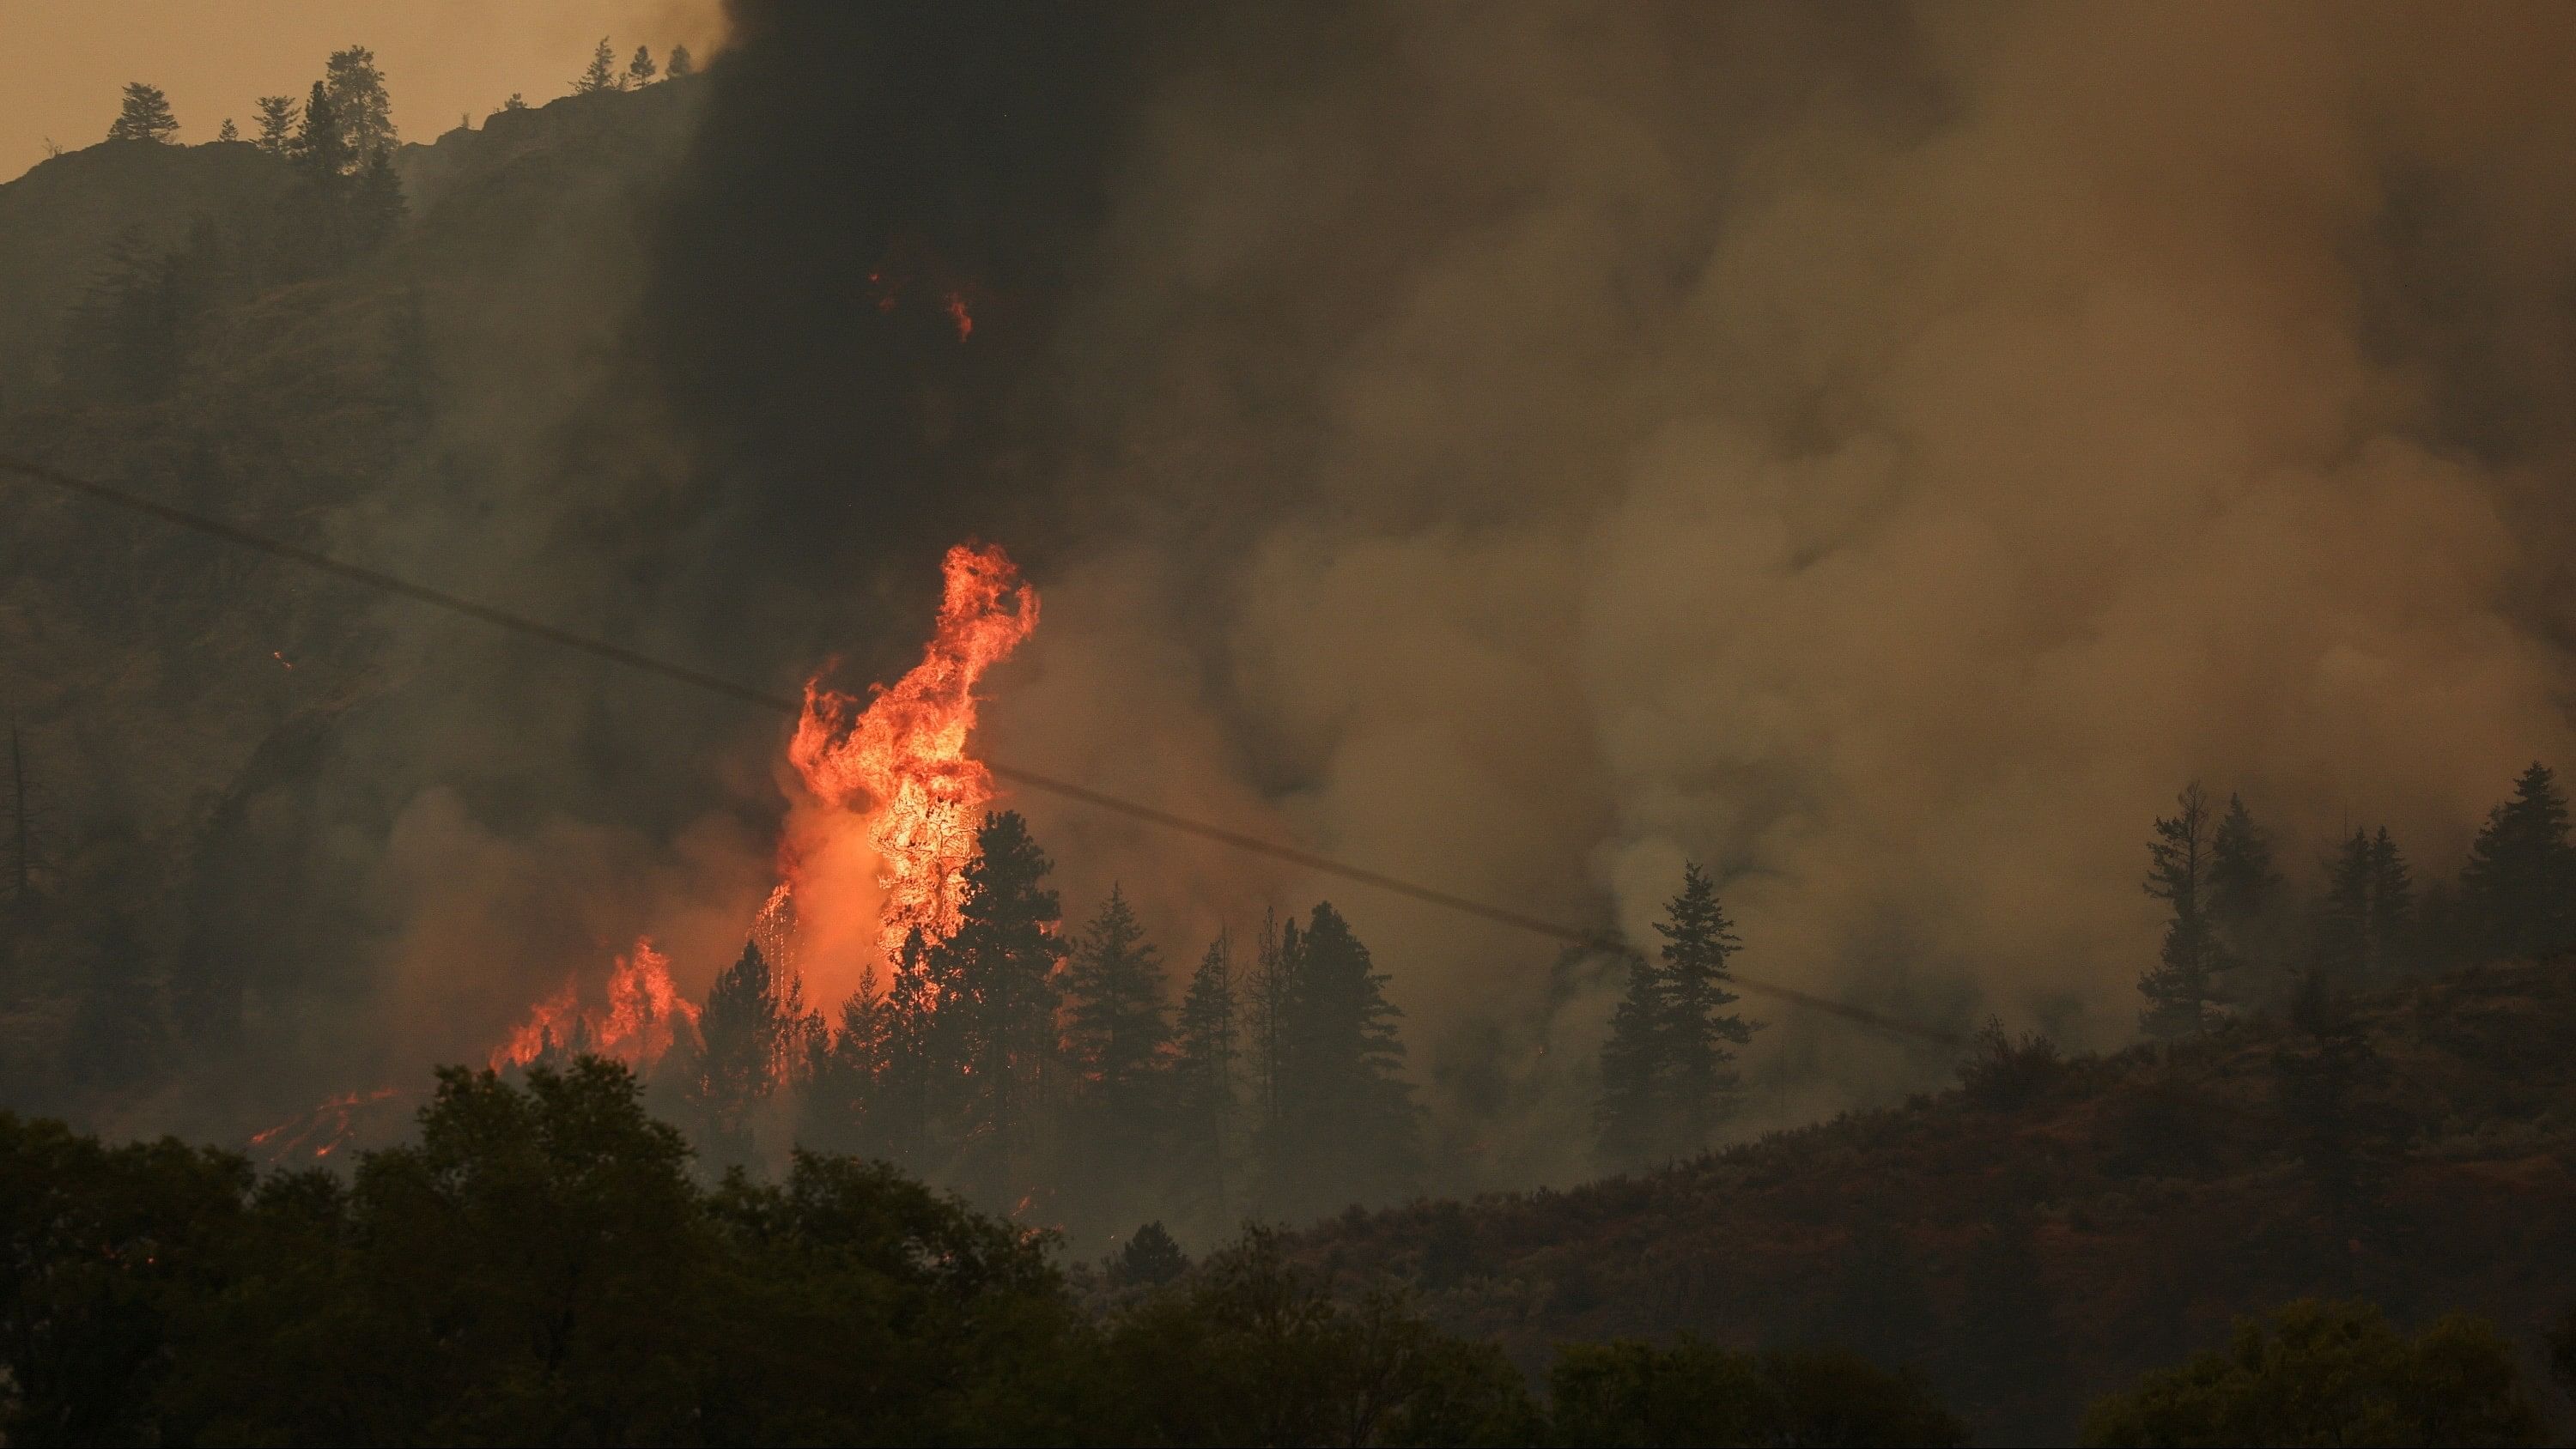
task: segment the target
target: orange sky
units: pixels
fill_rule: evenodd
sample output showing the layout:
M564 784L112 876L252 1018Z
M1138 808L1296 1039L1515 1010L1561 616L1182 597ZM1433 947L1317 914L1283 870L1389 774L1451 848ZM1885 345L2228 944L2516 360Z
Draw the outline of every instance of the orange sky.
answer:
M0 56L7 60L8 81L0 87L0 180L13 179L42 158L47 137L69 150L99 142L116 114L123 84L140 79L168 92L186 144L210 141L228 115L248 134L254 130L256 96L305 93L332 50L359 43L373 48L386 75L396 123L404 140L428 141L469 113L477 124L514 91L536 104L564 93L603 33L615 44L622 64L637 43L650 44L658 62L676 41L705 57L723 31L718 0L207 0L0 0Z

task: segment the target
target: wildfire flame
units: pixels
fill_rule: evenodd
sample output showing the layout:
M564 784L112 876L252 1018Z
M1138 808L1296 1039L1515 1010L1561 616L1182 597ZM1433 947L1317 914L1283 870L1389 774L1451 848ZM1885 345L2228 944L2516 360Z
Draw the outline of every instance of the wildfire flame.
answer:
M913 929L935 944L957 931L964 870L974 857L982 813L994 792L990 772L966 750L977 716L976 682L988 668L1011 653L1038 624L1038 597L1001 548L959 545L945 555L943 601L922 662L864 704L811 681L788 757L808 790L840 817L821 828L845 831L855 815L877 860L876 949L890 961ZM806 885L806 865L818 852L809 838L790 837L784 863L788 879L801 895Z
M386 1085L369 1092L352 1092L329 1099L307 1113L253 1135L248 1146L263 1153L267 1164L278 1165L309 1147L313 1159L326 1158L353 1135L353 1119L374 1104L409 1095L402 1089Z
M607 984L605 1012L582 1011L576 982L567 982L559 992L539 1003L506 1043L492 1052L488 1063L494 1071L533 1063L551 1048L578 1050L617 1058L641 1069L660 1059L679 1040L682 1021L694 1032L699 1009L677 993L668 973L668 959L647 939L639 939L631 953L619 956Z

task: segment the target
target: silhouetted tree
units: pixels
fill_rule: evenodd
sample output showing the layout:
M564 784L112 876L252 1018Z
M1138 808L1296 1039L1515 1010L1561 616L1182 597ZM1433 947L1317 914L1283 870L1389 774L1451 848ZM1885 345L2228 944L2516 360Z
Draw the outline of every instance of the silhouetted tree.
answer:
M120 113L107 134L107 141L135 141L166 144L174 140L179 127L165 94L156 87L137 82L125 85Z
M343 169L361 173L381 158L390 161L398 136L390 114L390 97L371 49L354 46L330 54L323 84L329 96L331 116L339 131L340 149L346 158Z
M216 140L220 143L232 143L240 140L240 134L237 126L232 118L226 117L220 124Z
M649 46L639 44L630 59L625 72L625 82L631 88L640 88L651 83L656 73L657 68L649 50Z
M2253 966L2268 976L2279 967L2283 879L2275 869L2268 837L2252 818L2240 795L2233 795L2213 834L2208 882L2208 911L2211 924L2230 960L2240 966Z
M1172 1281L1188 1270L1189 1262L1179 1244L1159 1220L1143 1224L1130 1235L1112 1264L1112 1279L1122 1286L1157 1287Z
M2208 803L2198 784L2192 784L2178 796L2178 815L2155 821L2155 839L2149 844L2150 868L2143 886L2149 895L2172 905L2157 966L2143 975L2138 986L2149 1004L2141 1014L2141 1026L2152 1036L2172 1039L2208 1030L2218 1019L2224 998L2217 980L2229 964L2208 913L2208 888L2212 857Z
M928 953L945 987L934 1016L956 1013L969 1069L960 1135L975 1160L968 1164L968 1180L986 1202L1003 1202L1034 1187L1035 1148L1056 1078L1060 907L1056 893L1043 883L1052 866L1015 811L988 816L978 833L978 856L965 868L959 930Z
M1229 936L1220 932L1193 973L1179 1011L1173 1104L1179 1175L1185 1185L1203 1184L1212 1193L1220 1216L1230 1214L1229 1169L1237 1123L1236 1066L1239 1042L1237 1001Z
M1064 1043L1071 1065L1085 1091L1117 1118L1142 1125L1155 1115L1158 1072L1173 1043L1159 955L1115 884L1111 895L1087 927L1070 958L1064 978Z
M2576 947L2576 847L2569 843L2569 811L2550 770L2536 762L2517 779L2515 798L2495 808L2474 844L2462 881L2465 907L2487 957L2549 957Z
M782 1055L788 1046L793 1014L780 1000L772 968L756 945L747 942L739 959L715 979L700 1015L699 1029L703 1044L693 1075L691 1096L703 1122L705 1142L716 1159L729 1166L749 1161L753 1148L753 1116L777 1089Z
M808 1056L798 1115L797 1145L815 1151L885 1155L873 1145L872 1097L885 1063L889 1014L884 996L865 984L841 1004L836 1031L812 1033L804 1045Z
M608 38L604 37L598 42L589 65L573 86L573 94L593 94L621 89L622 82L616 64L615 53Z
M1672 1134L1669 1119L1664 1026L1672 1011L1665 988L1665 973L1640 953L1626 954L1627 986L1613 1014L1610 1035L1603 1045L1600 1063L1601 1093L1595 1115L1596 1142L1603 1165L1618 1168L1650 1162L1669 1149Z
M2383 1171L2388 1131L2360 1094L2386 1080L2387 1070L2343 998L2322 974L2311 972L2302 983L2290 1017L2300 1037L2274 1052L2277 1089L2297 1150L2321 1204L2338 1220L2347 1220L2373 1203Z
M667 78L676 80L694 73L694 62L690 50L683 44L675 44L668 54Z
M1725 1009L1739 998L1726 987L1731 975L1727 961L1740 946L1708 875L1696 863L1686 864L1682 892L1667 903L1667 918L1654 926L1665 942L1659 953L1664 1012L1662 1048L1670 1079L1672 1125L1679 1148L1694 1151L1706 1146L1729 1109L1738 1084L1733 1048L1748 1043L1755 1026Z
M1408 1186L1418 1169L1418 1109L1401 1074L1404 1051L1395 1024L1400 1012L1383 998L1386 976L1376 971L1368 951L1329 903L1317 904L1303 933L1282 935L1295 954L1283 956L1289 987L1280 1039L1279 1113L1266 1154L1270 1199L1285 1211L1314 1211L1364 1197L1392 1195Z
M262 150L283 157L289 155L293 147L303 109L292 96L278 95L258 98L257 103L259 133L254 143Z

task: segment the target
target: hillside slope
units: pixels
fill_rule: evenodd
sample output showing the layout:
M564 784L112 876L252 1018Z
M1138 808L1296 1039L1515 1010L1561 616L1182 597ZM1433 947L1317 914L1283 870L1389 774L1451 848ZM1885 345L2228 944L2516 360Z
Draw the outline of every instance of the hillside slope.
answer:
M1825 1338L1927 1366L1988 1440L2064 1435L2083 1401L2221 1338L2232 1316L2307 1294L2369 1296L2405 1319L2459 1308L2487 1313L2527 1342L2576 1295L2576 1095L2576 965L2495 966L2408 984L2354 1003L2350 1017L2385 1069L2347 1109L2369 1201L2337 1208L2300 1145L2314 1137L2283 1096L2289 1072L2314 1057L2315 1040L2287 1022L2251 1021L2204 1041L2076 1060L2035 1076L2026 1102L1984 1106L1964 1089L1783 1134L1662 1170L1578 1187L1347 1216L1308 1235L1305 1250L1347 1286L1407 1282L1450 1328L1496 1338L1532 1362L1556 1339L1692 1331L1733 1343Z

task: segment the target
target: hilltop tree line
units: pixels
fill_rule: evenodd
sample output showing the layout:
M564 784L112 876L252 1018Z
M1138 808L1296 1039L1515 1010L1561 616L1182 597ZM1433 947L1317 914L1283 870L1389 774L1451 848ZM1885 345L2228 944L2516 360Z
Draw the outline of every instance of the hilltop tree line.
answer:
M2175 815L2155 820L2144 890L2169 906L2158 959L2140 978L2142 1030L2158 1039L2198 1035L2224 1022L2230 1010L2288 1006L2394 982L2409 975L2483 961L2556 957L2576 948L2576 842L2571 842L2569 809L2550 769L2536 761L2515 782L2513 796L2491 810L2456 881L2422 882L2386 826L2356 826L2323 863L2321 888L2303 901L2276 866L2270 839L2238 795L2220 812L2197 783L2180 792Z

